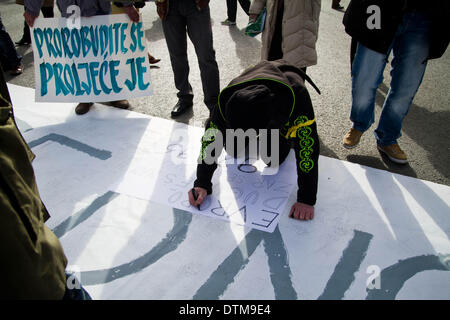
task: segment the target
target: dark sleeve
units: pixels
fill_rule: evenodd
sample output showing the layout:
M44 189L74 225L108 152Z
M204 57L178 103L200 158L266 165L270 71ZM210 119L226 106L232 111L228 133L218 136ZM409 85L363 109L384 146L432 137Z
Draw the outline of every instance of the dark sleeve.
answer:
M345 27L345 32L357 41L366 47L379 53L386 54L391 44L397 30L398 26L402 21L404 1L380 0L352 0L349 4L343 17L343 23ZM376 5L380 10L380 28L367 28L367 20L374 14L367 9L372 5Z
M447 0L443 0L435 2L432 10L432 28L430 34L430 46L428 59L436 59L442 57L445 52L446 51L450 41L450 33L448 30L448 22L450 19L450 2Z
M295 154L297 166L297 182L298 186L297 197L297 201L310 205L314 205L316 200L318 181L318 162L320 151L320 143L317 132L317 126L310 98L305 87L301 93L296 95L296 111L291 123L291 130L288 138L293 140Z
M223 150L225 131L223 124L218 117L214 117L214 114L206 123L205 132L202 138L200 155L198 159L197 174L197 178L194 182L194 187L200 187L206 189L208 194L212 194L212 177L217 167L217 160Z

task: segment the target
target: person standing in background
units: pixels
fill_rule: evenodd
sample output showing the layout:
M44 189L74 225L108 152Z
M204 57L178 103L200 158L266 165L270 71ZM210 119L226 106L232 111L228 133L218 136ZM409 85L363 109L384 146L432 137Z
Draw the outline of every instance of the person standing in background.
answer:
M171 117L177 117L193 107L193 91L189 81L189 65L187 51L187 34L193 43L198 60L204 96L204 103L211 112L217 103L220 87L219 71L213 46L213 35L212 30L209 4L209 0L156 0L158 14L162 21L163 29L170 56L172 68L174 75L175 86L178 91L178 101L171 113Z
M321 0L252 0L249 12L251 21L255 21L258 15L266 8L267 14L264 29L261 36L262 41L261 60L271 60L283 59L306 72L306 67L317 64L316 42L318 37L319 19L321 4Z
M374 113L376 92L379 85L383 80L383 73L392 50L393 56L391 63L391 81L389 91L384 102L377 128L374 132L379 152L385 155L392 161L399 164L404 164L408 162L407 155L400 147L397 140L401 137L402 122L407 114L423 78L428 60L441 57L446 50L450 39L447 25L450 17L450 4L448 0L423 1L419 0L404 0L400 1L378 0L375 4L383 18L379 18L379 24L369 27L369 22L374 23L370 17L368 6L373 6L375 1L356 1L352 0L348 7L343 20L345 30L357 44L352 66L352 104L350 114L352 126L343 139L344 148L351 149L357 146L363 133L368 130L375 120Z

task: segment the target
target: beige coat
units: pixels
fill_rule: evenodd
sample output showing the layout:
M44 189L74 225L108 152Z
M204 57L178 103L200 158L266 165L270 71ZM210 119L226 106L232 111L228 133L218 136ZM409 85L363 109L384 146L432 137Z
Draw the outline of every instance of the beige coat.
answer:
M283 59L300 68L310 66L317 64L317 55L315 46L318 37L319 19L321 4L321 0L284 0L284 8L282 34L282 43ZM252 14L259 14L265 6L267 9L267 15L264 29L262 35L262 39L261 60L267 60L272 39L274 34L277 11L278 0L252 0L249 12Z

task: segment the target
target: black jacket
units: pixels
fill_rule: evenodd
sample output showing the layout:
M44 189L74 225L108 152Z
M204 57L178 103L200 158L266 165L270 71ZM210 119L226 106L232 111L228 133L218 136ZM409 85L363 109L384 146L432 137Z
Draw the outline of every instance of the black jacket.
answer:
M450 34L448 26L448 22L450 19L450 1L444 0L352 0L349 5L344 15L343 22L346 32L354 39L370 49L381 53L386 54L394 38L396 31L402 20L403 15L407 9L417 7L418 10L425 10L431 13L432 19L432 24L430 48L428 59L433 59L440 58L445 52L450 40ZM381 29L371 29L367 28L367 20L372 14L371 12L367 13L367 8L372 5L376 5L380 8L381 18Z
M302 79L305 75L302 71L283 60L275 61L262 61L253 67L246 70L239 76L230 82L228 86L222 90L219 96L219 104L213 109L205 127L205 133L202 140L202 148L197 169L197 178L193 186L205 188L209 195L212 191L211 179L217 166L216 162L209 164L205 163L203 156L206 150L215 140L215 132L219 129L223 137L223 147L226 147L226 129L234 129L227 118L230 98L237 92L255 85L262 85L268 87L275 100L269 104L268 115L270 119L267 129L279 129L280 137L280 143L290 149L291 143L294 147L297 165L298 184L297 201L311 205L315 204L316 200L318 173L318 160L320 149L314 113L310 97ZM261 117L256 111L249 120L254 122ZM216 150L215 156L217 160L222 150ZM245 103L238 108L246 108Z

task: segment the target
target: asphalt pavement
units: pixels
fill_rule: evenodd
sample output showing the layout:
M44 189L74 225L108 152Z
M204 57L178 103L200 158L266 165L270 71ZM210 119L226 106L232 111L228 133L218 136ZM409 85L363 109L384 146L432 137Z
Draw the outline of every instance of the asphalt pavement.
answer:
M359 147L348 151L342 145L342 138L350 127L351 84L349 59L350 45L350 38L345 32L342 23L343 12L331 9L331 0L322 0L319 35L317 44L318 64L309 68L307 72L323 93L318 95L312 87L308 86L315 110L321 144L322 155L446 185L450 185L450 103L449 81L450 77L450 54L449 49L441 59L429 61L423 82L403 123L402 136L399 140L399 144L409 157L409 165L398 165L382 157L378 151L373 133L390 83L389 66L384 73L384 80L377 91L375 124L363 136ZM210 4L216 56L220 71L221 89L245 69L259 61L261 42L260 36L252 39L242 33L249 19L238 5L237 25L228 27L221 24L226 18L226 0L212 0ZM169 56L161 25L154 3L149 3L142 11L144 26L150 52L162 61L150 68L154 95L141 98L130 99L133 111L163 118L170 119L170 113L177 100ZM190 81L194 91L194 109L175 120L188 124L201 127L208 116L208 111L204 104L198 64L193 46L189 41L188 48L190 67ZM23 7L15 4L15 0L0 0L0 12L3 23L14 41L18 41L21 37L23 28ZM33 54L30 45L16 49L22 54L25 70L22 75L7 78L8 82L27 87L35 88ZM346 7L350 0L344 0L340 3ZM55 8L56 17L60 15Z

